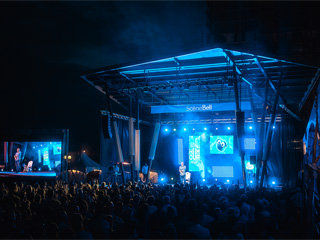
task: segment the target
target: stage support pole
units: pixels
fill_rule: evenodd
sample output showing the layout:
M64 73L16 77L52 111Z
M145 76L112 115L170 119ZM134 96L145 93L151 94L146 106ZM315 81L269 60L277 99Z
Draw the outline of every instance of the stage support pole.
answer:
M257 118L256 111L254 106L253 97L253 92L252 94L253 89L251 87L250 92L250 99L251 111L252 109L251 115L253 122L254 128L255 138L257 139L260 137L258 136L259 130L258 132L259 127L257 122Z
M123 156L121 146L118 129L116 120L114 118L112 109L110 99L109 89L107 85L105 85L106 101L108 110L109 110L111 116L111 120L115 135L116 145L117 150L117 154L119 162L121 174L122 179L122 183L125 184L124 170L123 165Z
M67 183L68 183L68 164L69 144L69 129L64 129L63 132L63 151L62 151L64 156L63 159L63 164L61 164L62 178L63 181Z
M259 128L257 120L256 110L254 106L253 97L253 90L251 86L250 91L250 99L251 111L251 116L253 121L254 129L255 139L257 140L261 139L259 137ZM257 168L258 160L257 162L258 156L258 152L256 149L255 153L256 159L256 175L257 173ZM255 179L255 184L257 187L258 181L258 180L255 175L254 177Z
M244 158L244 153L242 145L242 141L244 128L243 125L245 121L245 117L239 121L239 117L241 112L240 106L240 102L238 90L238 77L235 64L233 64L234 82L235 101L236 103L236 116L237 136L237 140L239 148L240 157L241 157L242 174L244 187L246 188L247 185L246 180L246 176ZM242 129L239 128L241 127Z
M132 184L134 181L134 157L135 153L134 138L134 126L132 114L132 100L130 97L130 109L129 126L129 151L130 161L131 179Z
M140 156L140 121L140 117L139 100L139 93L137 93L136 98L136 129L135 133L139 135L139 136L135 136L136 139L135 144L139 144L136 146L135 146L135 164L134 168L136 172L135 173L135 181L139 180L138 179L140 168L140 160L141 162ZM137 155L138 153L138 156L136 156Z
M10 142L9 149L9 156L8 161L9 159L8 164L11 169L13 169L13 165L12 167L13 162L12 157L13 159L13 142Z
M263 153L263 159L262 157L263 162L263 166L260 184L260 187L263 187L264 178L266 174L267 166L267 162L269 158L270 154L271 145L271 141L273 134L273 128L275 120L277 107L280 94L280 90L282 85L283 75L281 70L280 80L279 81L273 106L271 118L268 125L267 135L265 147Z
M8 142L4 142L4 156L5 170L7 170L8 164Z
M160 128L160 122L157 122L155 125L154 129L153 136L150 148L149 156L149 160L148 175L148 180L149 178L150 170L152 165L153 159L154 161L156 149L159 136Z
M256 183L258 187L259 181L260 169L261 167L263 151L264 142L265 128L264 123L265 125L265 120L267 104L268 95L269 87L269 83L268 79L265 79L265 96L261 119L260 126L258 146L258 152L256 166Z

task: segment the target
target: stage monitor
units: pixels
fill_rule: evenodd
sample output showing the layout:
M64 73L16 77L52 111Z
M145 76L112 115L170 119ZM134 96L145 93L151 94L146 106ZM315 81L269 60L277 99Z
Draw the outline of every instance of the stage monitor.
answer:
M233 177L233 166L213 166L212 169L212 176L215 177Z
M42 170L46 168L52 171L56 168L61 166L62 154L62 142L22 142L14 145L14 152L18 146L21 151L21 164L28 164L29 161L33 161L33 165Z
M247 150L255 150L255 143L256 145L255 141L256 142L255 138L244 138L244 149Z
M210 136L210 154L233 154L234 152L234 143L233 145L234 136L232 135L216 135L214 136Z

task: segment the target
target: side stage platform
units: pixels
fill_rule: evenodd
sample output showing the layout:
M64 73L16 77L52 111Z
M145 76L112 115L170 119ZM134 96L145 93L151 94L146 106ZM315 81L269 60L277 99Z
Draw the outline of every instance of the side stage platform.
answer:
M17 173L15 172L1 171L0 174L0 182L5 182L9 181L11 182L18 181L31 182L50 181L55 181L57 177L56 172L48 172L50 171L44 172L26 172L28 173L20 172Z

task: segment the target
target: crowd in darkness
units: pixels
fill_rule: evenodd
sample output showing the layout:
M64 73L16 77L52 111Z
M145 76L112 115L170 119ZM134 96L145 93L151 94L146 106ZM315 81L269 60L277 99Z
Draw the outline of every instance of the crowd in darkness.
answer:
M261 238L265 239L290 238L304 238L304 231L302 201L302 194L297 188L296 191L252 188L240 189L237 185L225 186L199 186L195 184L156 185L151 183L145 184L141 182L135 183L129 182L123 185L100 183L69 184L58 181L53 183L45 183L28 184L21 182L1 184L0 189L0 226L1 238L11 239L129 239L234 239Z

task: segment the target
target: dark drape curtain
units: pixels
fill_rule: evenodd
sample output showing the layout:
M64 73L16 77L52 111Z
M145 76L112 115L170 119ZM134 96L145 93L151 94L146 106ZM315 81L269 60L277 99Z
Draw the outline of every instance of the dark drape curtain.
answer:
M119 161L117 154L116 142L115 137L114 129L112 127L112 133L113 137L110 139L105 139L103 133L102 127L101 125L100 144L100 164L105 167L108 167ZM119 119L116 119L118 130L121 145L124 161L128 161L129 159L129 134L128 121Z
M268 176L273 176L279 178L287 187L292 188L296 186L298 177L298 173L301 168L301 163L303 159L302 137L298 130L300 125L291 117L287 115L282 115L282 122L276 124L272 141L270 157L268 163Z

